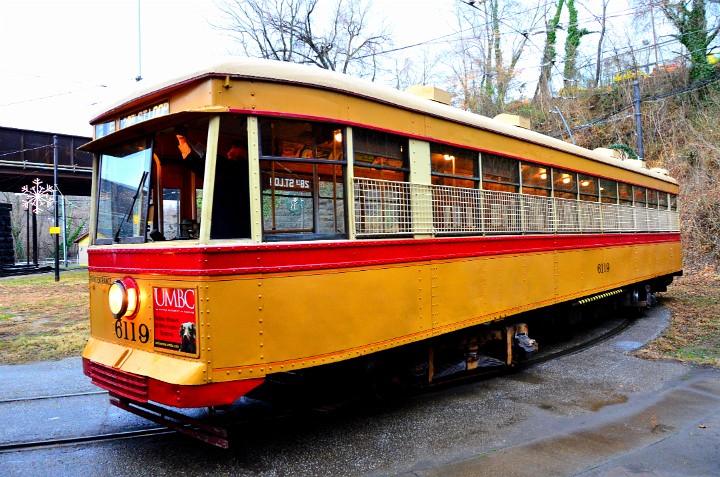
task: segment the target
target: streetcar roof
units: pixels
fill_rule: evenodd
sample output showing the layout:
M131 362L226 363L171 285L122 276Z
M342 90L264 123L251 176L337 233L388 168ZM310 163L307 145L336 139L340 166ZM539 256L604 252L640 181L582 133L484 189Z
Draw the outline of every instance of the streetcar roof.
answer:
M104 112L91 120L91 124L98 124L126 106L154 94L207 77L222 77L243 78L252 80L296 84L330 90L387 104L508 136L587 158L672 183L679 183L663 170L644 168L642 161L617 159L603 152L590 150L570 143L484 116L433 101L377 83L314 66L263 59L230 57L213 60L194 70L148 86L141 85L130 95L105 108ZM204 112L216 108L203 108Z

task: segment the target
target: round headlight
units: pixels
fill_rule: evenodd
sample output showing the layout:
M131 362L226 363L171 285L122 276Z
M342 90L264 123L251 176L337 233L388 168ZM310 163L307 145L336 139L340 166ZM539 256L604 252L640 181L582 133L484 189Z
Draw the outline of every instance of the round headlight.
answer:
M126 277L120 280L116 280L110 287L108 295L108 305L111 312L116 319L123 317L130 319L133 318L138 308L138 289L137 284L131 277Z

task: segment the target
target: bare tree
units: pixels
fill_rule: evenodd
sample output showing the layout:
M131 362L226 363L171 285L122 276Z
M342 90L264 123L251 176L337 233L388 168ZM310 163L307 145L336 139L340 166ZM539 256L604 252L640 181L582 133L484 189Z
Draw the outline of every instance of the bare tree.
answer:
M597 88L600 84L602 69L603 43L605 38L606 32L607 7L610 0L602 0L602 13L600 17L595 17L600 24L600 35L597 48L597 56L595 76L594 84Z
M396 89L403 90L413 85L432 85L442 81L437 67L441 59L440 55L432 54L426 47L422 52L413 59L407 58L394 60L394 69L390 73L394 84L393 85Z
M528 41L528 31L534 28L537 17L535 9L524 10L522 5L512 2L502 2L498 0L487 0L479 4L458 4L456 14L459 30L463 33L452 48L459 53L453 56L451 67L458 85L460 100L463 108L489 115L493 115L503 110L509 93L513 87L513 81L516 76L516 67Z
M321 68L364 76L373 75L377 72L377 55L392 45L389 30L381 20L377 27L370 28L371 3L363 0L337 0L332 9L321 9L320 0L219 0L217 5L222 14L221 20L213 26L229 33L241 46L246 55L283 61L315 65Z

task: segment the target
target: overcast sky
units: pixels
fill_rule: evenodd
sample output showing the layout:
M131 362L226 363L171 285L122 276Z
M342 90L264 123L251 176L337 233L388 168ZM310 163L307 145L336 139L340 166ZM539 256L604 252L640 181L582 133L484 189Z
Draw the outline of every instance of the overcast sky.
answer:
M138 0L0 0L0 126L91 136L89 121L99 110L102 101L122 97L135 83L134 78L139 75L138 54ZM150 82L194 59L228 54L238 47L220 33L208 26L207 16L214 12L213 0L140 0L141 22L141 74L144 82ZM451 10L457 0L375 0L375 4L395 27L401 44L437 37L444 29L438 18ZM402 29L411 22L398 20L412 18L412 26Z

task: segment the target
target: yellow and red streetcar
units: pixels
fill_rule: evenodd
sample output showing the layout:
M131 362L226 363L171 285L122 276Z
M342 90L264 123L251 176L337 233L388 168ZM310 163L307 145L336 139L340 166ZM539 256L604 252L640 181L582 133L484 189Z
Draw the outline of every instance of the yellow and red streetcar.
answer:
M515 317L522 312L614 295L631 302L643 302L648 291L661 290L682 270L677 203L678 183L663 171L645 169L638 161L615 159L608 150L590 151L511 124L462 111L441 102L312 67L262 60L235 60L218 63L142 91L118 103L92 121L96 137L82 149L95 153L89 259L91 336L83 354L85 373L124 407L143 414L158 404L179 408L226 406L262 385L271 375L366 358L408 346L425 357L424 381L437 379L435 348L452 336L469 369L486 350L502 350L496 359L511 364L518 344L530 353L535 345Z

